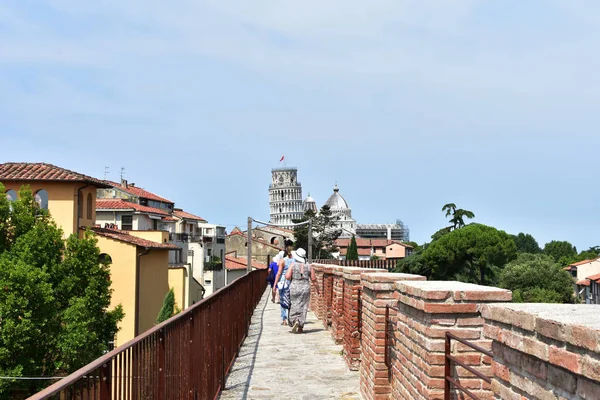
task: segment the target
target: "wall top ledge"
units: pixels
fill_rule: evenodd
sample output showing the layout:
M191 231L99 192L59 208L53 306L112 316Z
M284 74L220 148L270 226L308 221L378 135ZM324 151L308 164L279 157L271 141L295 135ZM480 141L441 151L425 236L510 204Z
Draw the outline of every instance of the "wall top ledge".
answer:
M512 301L512 292L508 290L489 286L485 286L455 281L397 281L396 286L397 292L431 300L444 300L452 297L454 301Z
M498 304L486 304L481 306L481 313L484 318L507 324L516 325L524 329L531 330L535 330L535 325L543 321L549 322L564 326L578 326L583 327L600 332L600 305L576 304L558 304L536 303L500 303ZM528 324L519 324L525 316L529 316L536 321Z
M426 277L419 275L414 274L398 273L385 273L378 272L374 273L365 273L361 275L361 279L370 282L379 283L388 282L405 281L425 281Z

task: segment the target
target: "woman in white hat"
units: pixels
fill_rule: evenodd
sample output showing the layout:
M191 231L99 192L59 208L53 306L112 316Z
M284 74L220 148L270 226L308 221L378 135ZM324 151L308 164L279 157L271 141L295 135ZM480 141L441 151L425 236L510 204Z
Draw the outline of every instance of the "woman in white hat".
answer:
M306 261L306 253L304 249L300 248L292 252L294 261L286 273L286 279L291 281L290 288L290 292L291 304L289 312L288 321L291 326L294 333L302 333L306 319L310 298L310 280L315 286L317 293L319 293L319 289L314 271Z

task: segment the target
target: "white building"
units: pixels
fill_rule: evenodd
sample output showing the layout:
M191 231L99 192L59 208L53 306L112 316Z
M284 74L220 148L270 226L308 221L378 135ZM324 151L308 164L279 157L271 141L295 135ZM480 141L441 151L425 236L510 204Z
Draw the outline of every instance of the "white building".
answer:
M314 212L316 214L319 212L318 208L315 201L311 196L310 193L309 193L307 198L303 201L303 212L309 211L309 210Z
M336 226L342 230L342 233L340 237L351 237L356 231L356 220L353 219L351 209L344 197L340 194L338 185L336 184L333 189L333 193L326 202L325 205L330 207L333 217L337 219Z
M272 182L269 186L270 223L283 227L291 227L294 219L301 219L303 216L303 209L302 190L301 183L297 181L297 168L293 167L284 167L272 169Z

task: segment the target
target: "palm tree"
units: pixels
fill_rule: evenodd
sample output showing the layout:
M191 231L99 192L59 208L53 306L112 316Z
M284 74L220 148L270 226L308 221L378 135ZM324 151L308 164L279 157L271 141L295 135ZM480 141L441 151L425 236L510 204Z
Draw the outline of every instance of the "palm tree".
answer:
M462 209L458 209L454 203L449 203L443 206L442 211L446 211L446 217L453 217L448 221L452 224L450 228L453 229L457 229L461 228L465 226L465 218L469 219L473 219L476 215L471 211Z

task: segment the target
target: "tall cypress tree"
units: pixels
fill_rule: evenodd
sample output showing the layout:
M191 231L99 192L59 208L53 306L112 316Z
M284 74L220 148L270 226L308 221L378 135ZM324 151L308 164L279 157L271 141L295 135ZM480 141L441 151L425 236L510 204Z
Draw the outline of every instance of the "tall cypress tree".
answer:
M174 315L175 307L175 300L174 291L172 287L165 297L162 307L157 318L156 324L160 324L170 318Z
M349 260L358 260L358 251L356 239L354 235L353 235L350 242L347 252L346 259Z

